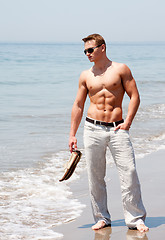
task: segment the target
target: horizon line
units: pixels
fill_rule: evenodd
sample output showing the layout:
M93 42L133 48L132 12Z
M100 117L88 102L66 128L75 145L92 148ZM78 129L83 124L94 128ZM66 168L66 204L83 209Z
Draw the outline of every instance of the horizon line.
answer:
M14 41L13 40L11 41L7 41L9 40L1 41L0 39L0 44L69 44L67 45L71 44L75 44L78 45L82 43L83 42L73 41L32 41L34 40L27 41L23 40L19 41L18 40ZM145 40L143 41L107 41L106 44L145 44L149 43L147 44L165 43L165 40L153 41Z

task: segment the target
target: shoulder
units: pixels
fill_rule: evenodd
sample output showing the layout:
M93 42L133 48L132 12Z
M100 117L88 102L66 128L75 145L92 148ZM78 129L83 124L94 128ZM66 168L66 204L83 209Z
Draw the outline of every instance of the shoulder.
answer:
M91 67L90 69L82 71L80 75L80 78L87 78L88 76L91 72Z
M91 69L87 69L89 70L85 70L81 72L79 80L80 83L86 83L87 79L88 79L90 74L91 74Z
M129 73L132 71L130 69L126 64L122 63L112 62L112 66L121 73L123 74L125 73Z
M118 63L114 62L114 66L120 75L123 80L129 80L133 79L133 77L130 69L126 64L122 63Z

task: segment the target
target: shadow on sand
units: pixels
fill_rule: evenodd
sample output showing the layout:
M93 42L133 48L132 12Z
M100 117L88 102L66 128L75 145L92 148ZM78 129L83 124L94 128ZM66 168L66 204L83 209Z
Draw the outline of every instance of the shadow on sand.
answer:
M125 223L124 219L122 219L118 220L112 221L112 228L110 227L108 227L95 231L95 235L94 240L110 240L113 233L113 227L117 227L126 226ZM150 228L156 228L164 224L165 224L165 217L147 217L146 220L146 225ZM135 230L131 230L127 229L129 230L126 233L126 240L134 240L139 239L148 240L147 233L140 233L139 231ZM80 227L78 228L90 228L92 227L94 223L92 224L87 224Z
M160 226L164 224L165 224L165 217L147 217L146 220L146 225L150 228L155 228Z
M147 217L146 220L146 222L145 222L148 227L151 228L155 228L160 226L164 224L165 224L165 217ZM124 219L118 219L120 220L116 220L111 222L112 226L113 227L126 226ZM95 224L93 223L91 224L86 224L79 227L80 228L90 228Z

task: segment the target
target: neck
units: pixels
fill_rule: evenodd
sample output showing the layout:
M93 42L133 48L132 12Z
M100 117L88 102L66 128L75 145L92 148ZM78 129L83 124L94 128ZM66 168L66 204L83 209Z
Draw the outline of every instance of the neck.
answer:
M113 61L109 60L106 56L94 62L93 70L98 70L96 71L104 72L110 65L111 67L112 62Z

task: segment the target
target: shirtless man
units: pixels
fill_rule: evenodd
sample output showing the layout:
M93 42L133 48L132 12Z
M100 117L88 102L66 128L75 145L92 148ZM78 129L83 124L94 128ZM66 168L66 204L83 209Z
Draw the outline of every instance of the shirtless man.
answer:
M76 133L82 118L85 102L88 94L90 100L90 104L85 122L84 133L84 143L88 174L90 195L93 213L96 223L91 229L96 230L111 225L110 215L107 208L107 199L106 184L104 180L106 165L106 160L105 156L107 147L109 147L118 170L121 184L122 199L125 221L129 229L136 229L143 233L149 229L144 223L146 212L142 202L140 186L136 170L133 148L129 136L129 129L140 104L139 94L133 77L129 68L124 64L114 62L108 59L106 53L106 44L103 38L98 34L93 34L83 39L85 47L84 51L90 62L94 63L93 67L81 73L79 81L79 86L77 96L73 105L71 117L71 126L69 142L69 147L71 152L77 148L77 144ZM124 121L122 117L122 102L125 91L130 99L127 116Z

